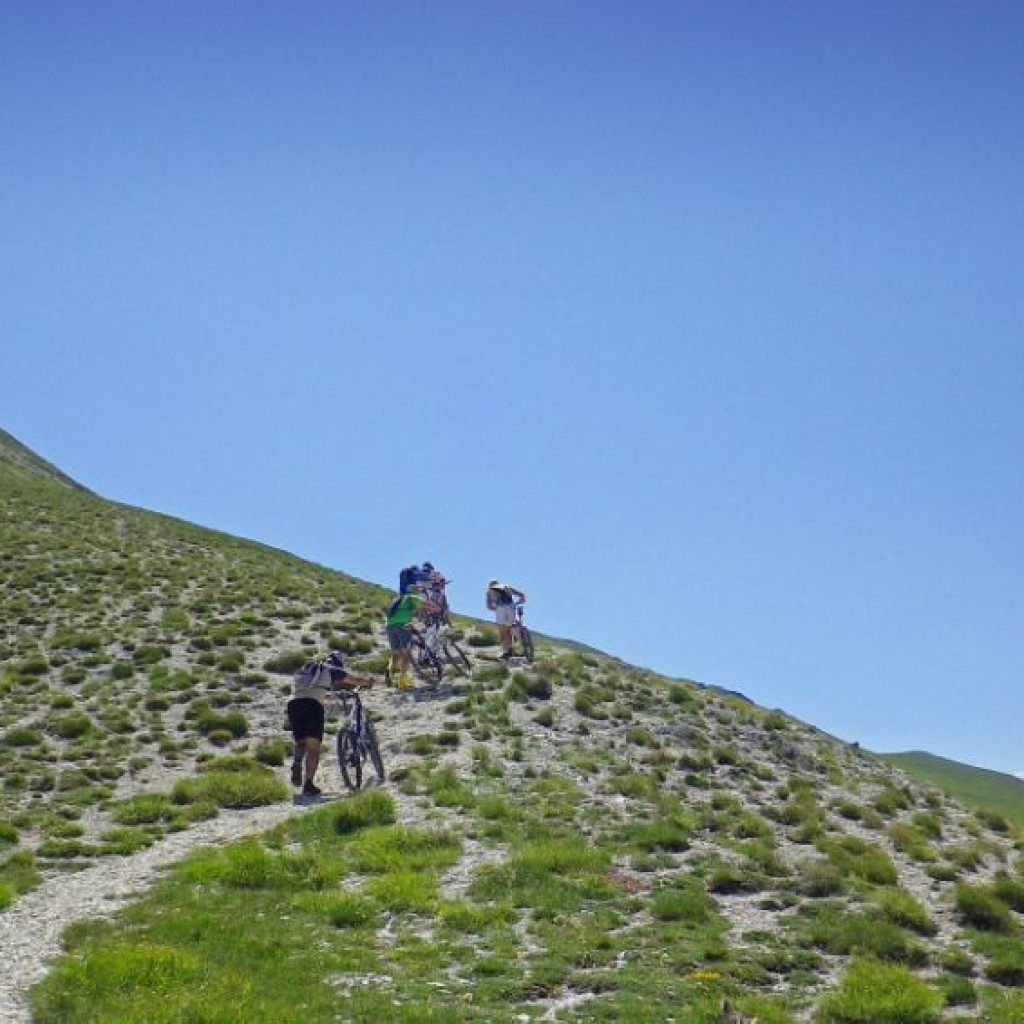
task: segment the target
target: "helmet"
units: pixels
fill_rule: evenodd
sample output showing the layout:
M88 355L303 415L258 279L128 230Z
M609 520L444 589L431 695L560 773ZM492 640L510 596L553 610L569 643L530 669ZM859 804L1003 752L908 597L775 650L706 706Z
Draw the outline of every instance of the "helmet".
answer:
M329 667L337 669L344 669L344 656L342 651L338 650L332 650L326 660Z
M422 568L426 571L430 572L434 570L433 564L429 561L424 561L422 564Z

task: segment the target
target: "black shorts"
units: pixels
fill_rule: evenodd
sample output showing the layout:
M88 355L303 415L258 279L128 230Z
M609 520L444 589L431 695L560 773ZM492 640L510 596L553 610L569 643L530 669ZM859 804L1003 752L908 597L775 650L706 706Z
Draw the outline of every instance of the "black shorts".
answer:
M411 625L390 625L386 627L387 638L391 650L406 650L410 645L413 633Z
M322 741L324 733L325 711L323 704L314 698L305 697L291 699L286 706L287 716L290 728L296 741L308 738L313 738Z

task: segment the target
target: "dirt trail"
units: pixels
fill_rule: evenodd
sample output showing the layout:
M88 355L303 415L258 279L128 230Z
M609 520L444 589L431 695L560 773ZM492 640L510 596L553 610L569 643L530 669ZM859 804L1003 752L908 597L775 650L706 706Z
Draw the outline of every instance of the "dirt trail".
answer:
M161 872L200 847L224 843L251 834L262 833L303 809L303 804L290 802L247 810L221 812L218 817L172 835L130 857L105 859L80 872L58 875L21 897L0 916L0 1024L30 1024L27 992L44 977L52 960L61 953L60 934L74 921L110 917L144 890ZM442 704L435 700L419 701L389 692L372 696L387 769L391 770L403 759L408 736L434 727ZM340 792L343 788L334 758L329 746L318 778L327 792ZM418 809L389 786L404 821L417 818ZM331 734L337 721L331 721L327 728Z
M72 922L85 919L109 917L139 893L159 872L201 846L229 841L247 834L263 832L300 810L290 803L241 811L224 811L215 819L202 823L184 832L176 833L131 857L105 860L83 871L53 878L21 898L0 915L0 961L4 966L0 978L0 1024L27 1024L31 1019L26 1000L27 991L45 975L50 961L61 953L60 934Z

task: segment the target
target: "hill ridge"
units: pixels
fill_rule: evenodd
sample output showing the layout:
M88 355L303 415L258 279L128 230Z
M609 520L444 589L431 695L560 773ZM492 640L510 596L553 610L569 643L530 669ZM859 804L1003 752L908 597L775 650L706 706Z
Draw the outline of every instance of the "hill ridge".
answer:
M176 834L200 840L202 823L230 813L289 819L231 854L206 853L186 871L213 871L206 897L230 900L235 870L284 871L288 885L246 890L275 919L289 915L345 958L369 942L379 963L357 988L367 1007L419 1000L427 1014L452 1007L451 987L472 997L453 1019L501 1021L587 1011L593 1020L719 1019L715 1007L725 994L767 1022L834 1020L864 984L858 966L867 952L897 972L883 977L925 1010L915 1020L951 1019L968 995L987 1012L1024 1012L1010 979L1021 927L1019 832L999 815L979 815L874 755L731 691L660 675L542 638L535 665L501 663L491 626L459 616L455 625L474 662L471 676L448 679L439 693L373 690L367 698L391 776L387 790L291 816L281 718L293 668L311 654L342 647L357 671L379 675L386 657L381 618L388 591L272 548L108 501L0 459L0 564L10 585L0 594L0 902L10 922L33 906L26 895L90 864L110 878ZM81 957L103 959L166 916L146 909L155 891L134 916L57 965L32 996L37 1012L61 1004ZM317 915L323 878L288 875L308 863L330 876L340 856L346 883L378 926L369 933L336 928ZM405 870L376 866L373 835L338 846L336 823L387 803L395 820L380 820L382 849L393 850ZM287 1019L273 1011L254 976L248 1019ZM444 943L444 964L435 968L418 935ZM328 755L321 773L328 790L341 790L336 766ZM414 876L438 894L408 906ZM190 997L186 987L165 992L168 1014ZM92 1019L119 1015L93 991ZM429 985L401 965L416 956ZM168 938L149 937L142 948L161 948Z
M54 480L72 488L88 493L88 489L55 466L38 455L8 432L0 428L0 459L37 475Z

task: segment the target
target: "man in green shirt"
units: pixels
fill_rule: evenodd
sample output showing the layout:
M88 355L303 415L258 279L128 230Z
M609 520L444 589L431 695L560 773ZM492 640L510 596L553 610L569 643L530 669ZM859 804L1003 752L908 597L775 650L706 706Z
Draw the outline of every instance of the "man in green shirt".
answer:
M387 637L391 651L389 667L389 675L399 689L406 689L412 687L411 674L412 666L409 648L412 636L412 622L419 615L441 614L441 606L411 591L407 591L392 602L388 609L386 623Z

